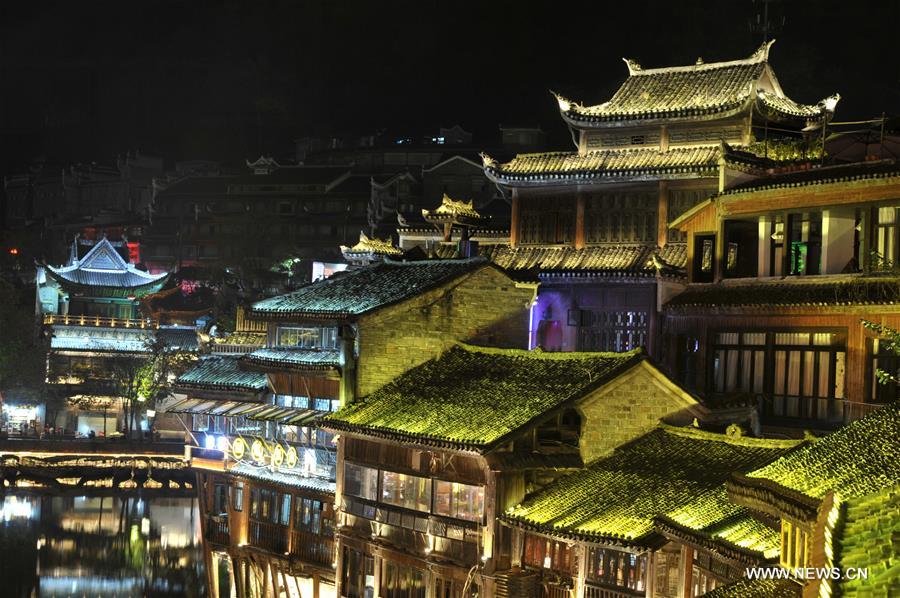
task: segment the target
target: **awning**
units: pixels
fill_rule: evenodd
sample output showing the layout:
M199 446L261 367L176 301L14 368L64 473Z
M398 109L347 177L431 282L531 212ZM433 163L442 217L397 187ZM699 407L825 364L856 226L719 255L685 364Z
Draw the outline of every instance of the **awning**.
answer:
M230 401L225 401L189 398L175 402L161 410L167 413L174 413L200 415L227 416L249 415L265 409L268 405L254 402Z
M288 425L304 425L317 419L326 413L314 410L272 406L266 408L250 415L248 419L257 420L273 421Z

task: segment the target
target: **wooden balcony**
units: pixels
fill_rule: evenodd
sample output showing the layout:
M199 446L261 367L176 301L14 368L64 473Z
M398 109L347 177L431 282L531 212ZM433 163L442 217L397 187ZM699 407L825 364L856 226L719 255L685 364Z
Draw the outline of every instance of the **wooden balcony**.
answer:
M615 589L592 584L589 582L585 585L584 598L636 598L645 596L645 592L640 592L624 589Z
M229 526L227 516L223 515L211 515L207 517L206 528L206 538L208 541L224 545L229 545L230 541L230 537Z
M46 325L61 325L95 327L118 328L155 329L159 328L159 321L150 319L134 319L79 315L67 315L45 314L43 322Z
M248 540L250 545L255 547L264 549L279 554L285 554L288 550L288 528L285 526L251 519L249 526L249 536Z
M291 539L290 554L297 557L306 562L320 565L331 568L335 560L334 543L333 539L308 532L295 530L291 532Z

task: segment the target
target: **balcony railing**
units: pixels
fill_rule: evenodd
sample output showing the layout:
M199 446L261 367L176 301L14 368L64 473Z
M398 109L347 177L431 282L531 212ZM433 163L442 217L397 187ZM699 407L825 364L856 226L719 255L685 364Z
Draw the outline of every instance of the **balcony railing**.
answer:
M231 344L224 343L220 344L212 344L210 347L213 354L245 354L250 353L265 346L262 344L258 345L238 344Z
M249 529L249 544L253 546L271 551L276 553L283 554L288 551L288 527L280 525L250 519Z
M225 545L230 544L230 539L229 526L227 516L221 515L212 515L207 518L206 533L206 537L209 541Z
M122 328L130 328L153 329L159 328L159 321L151 319L135 319L80 315L66 315L44 314L44 324L49 325L57 324L61 325L80 326Z
M633 591L622 589L615 589L591 584L589 581L585 586L584 598L634 598L646 596L644 592Z
M806 425L819 425L826 428L838 427L853 422L873 412L882 406L881 404L837 399L810 397L791 397L777 396L769 398L760 398L760 405L764 423L773 424L783 423L788 425L795 423Z
M298 557L304 561L329 567L335 562L334 543L332 539L308 532L300 531L295 530L291 532L291 541L290 554Z

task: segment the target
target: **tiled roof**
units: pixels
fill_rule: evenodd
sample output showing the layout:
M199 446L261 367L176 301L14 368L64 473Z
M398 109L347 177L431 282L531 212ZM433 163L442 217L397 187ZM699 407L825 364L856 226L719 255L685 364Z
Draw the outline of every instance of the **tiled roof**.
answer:
M479 245L479 254L488 259L504 270L515 272L530 271L542 274L595 274L621 276L654 276L658 272L670 276L684 276L686 263L686 244L668 244L661 249L654 245L602 245L576 249L572 247L520 246L513 248L506 244ZM450 253L456 250L452 247L439 247L440 251Z
M441 205L434 209L430 210L422 209L422 215L425 220L429 222L440 223L448 222L459 223L479 223L487 219L484 217L474 208L473 201L453 200L444 193Z
M280 471L272 471L267 467L258 467L250 464L240 463L228 471L233 475L242 476L266 482L270 482L295 488L309 490L326 494L335 494L335 482L321 478Z
M635 121L689 119L720 117L746 110L756 101L779 116L819 120L830 114L824 101L812 106L798 104L785 97L780 88L771 89L762 82L769 69L767 63L770 43L762 46L748 59L662 68L644 69L633 60L626 60L629 76L608 102L591 106L583 106L557 95L560 110L564 119L576 126L589 127L624 121Z
M784 114L798 117L814 119L820 118L824 113L822 104L812 105L800 104L785 96L760 90L757 94L757 98L764 107L770 110Z
M746 471L770 462L797 445L797 441L777 441L742 437L736 438L692 429L663 426L615 450L610 456L599 459L582 470L561 478L507 512L504 519L526 528L561 537L635 545L650 545L655 535L654 518L662 516L692 529L705 529L741 513L741 508L729 502L723 488L724 481L735 471Z
M194 352L199 351L200 347L199 338L195 328L180 326L168 326L160 327L156 332L156 338L164 343L166 348L178 351L187 351Z
M691 178L716 176L721 152L719 146L703 146L688 148L676 148L664 151L657 148L611 149L590 151L583 154L576 152L554 152L519 154L509 162L501 164L487 156L483 156L486 175L496 182L506 184L558 184L564 182L583 182L640 178Z
M113 328L57 325L52 326L51 350L63 350L136 353L148 351L148 344L153 338L153 331L144 329Z
M291 348L260 348L242 357L242 367L269 369L287 369L307 371L328 371L340 369L340 355L338 350L322 350Z
M244 371L238 368L239 357L211 356L202 358L195 366L183 374L176 381L176 385L184 387L196 387L229 390L258 392L267 389L266 375L262 373Z
M846 502L843 526L838 535L836 543L836 564L845 572L851 568L868 571L868 579L847 579L840 583L839 595L845 598L887 597L900 595L900 486L894 485L879 492L854 499Z
M798 583L791 580L780 580L758 579L750 580L745 578L720 587L703 595L703 598L802 598L802 586Z
M570 400L580 398L643 359L639 351L624 353L547 353L540 351L493 349L456 345L441 356L410 370L376 392L322 420L322 426L333 429L467 450L486 450L536 418Z
M799 170L756 178L734 186L724 191L721 195L732 195L772 189L791 188L849 182L862 180L900 178L900 163L896 160L880 160Z
M256 317L341 319L350 318L405 300L483 267L487 262L481 259L451 260L430 260L411 262L387 260L367 267L338 273L329 278L312 283L292 293L260 301L253 305L251 314Z
M383 240L375 238L369 238L364 232L360 231L358 243L351 247L345 246L341 246L342 253L345 257L363 254L375 256L399 256L403 254L403 250L394 246L390 239Z
M817 504L830 490L838 493L842 499L852 499L900 483L900 443L896 442L900 435L900 403L893 402L862 418L775 461L744 476L739 476L729 485L729 489L738 495L762 498L775 494L800 503L800 507L814 513Z
M749 307L820 307L862 305L891 305L900 303L900 278L892 276L878 277L863 277L851 275L807 278L801 277L768 281L745 281L736 280L712 284L694 284L668 302L665 307L669 310L678 310L700 307L744 308Z
M727 497L724 483L717 492L700 500L701 504L687 505L686 510L696 510L700 512L717 512L721 515L717 520L698 524L687 521L683 525L666 516L659 516L654 522L655 529L664 534L708 549L728 558L750 564L759 564L769 562L780 554L780 533L762 522L747 509L743 507L734 508ZM709 509L709 503L718 503L720 509Z
M63 267L46 266L46 273L63 287L76 292L81 292L92 296L125 295L141 296L158 291L166 281L168 273L153 275L147 272L136 269L134 265L126 262L106 238L102 238L81 260L76 260Z

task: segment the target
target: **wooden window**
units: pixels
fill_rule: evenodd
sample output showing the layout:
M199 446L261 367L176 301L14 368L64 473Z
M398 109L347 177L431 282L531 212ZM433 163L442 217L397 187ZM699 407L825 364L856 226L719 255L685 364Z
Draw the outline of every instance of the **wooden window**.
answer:
M875 245L871 259L870 267L875 270L890 270L895 268L898 261L898 253L900 253L900 233L898 229L900 225L900 208L892 206L875 208L874 213L874 237Z
M233 490L233 509L238 512L243 511L244 495L244 481L236 481Z
M570 197L561 198L529 198L520 200L519 243L525 245L560 244L571 244L574 240L575 216L575 199Z
M781 519L781 549L780 562L783 567L792 569L806 567L807 565L809 534L805 527L795 522L785 519Z
M344 546L342 555L341 580L341 598L369 598L375 594L374 567L374 558Z
M381 502L417 511L427 512L431 511L431 479L389 471L382 471L381 482Z
M711 355L709 388L716 393L742 393L767 396L772 400L765 405L769 414L780 417L836 421L843 418L843 403L839 401L845 398L846 332L823 329L759 332L741 331L721 331L714 334Z
M645 311L625 311L581 310L581 327L579 331L579 351L607 351L620 352L646 346L649 338L649 313Z
M604 585L625 588L642 593L645 589L647 569L647 556L606 549L590 548L588 554L586 576L587 581Z
M443 516L472 521L481 521L483 517L484 503L484 487L439 480L434 480L434 513Z
M380 594L382 598L426 598L425 572L416 568L389 561L385 559L382 563L381 589Z
M282 347L291 347L315 349L332 349L336 348L337 340L337 329L332 327L319 328L311 327L279 326L277 330L277 346Z
M524 564L534 567L564 573L574 573L574 564L573 549L566 543L526 533L524 552Z
M378 499L378 470L345 462L344 467L344 478L343 493L346 494L373 501Z
M715 272L714 266L715 262L715 252L716 236L712 234L694 236L694 248L692 268L692 282L704 283L713 281Z

